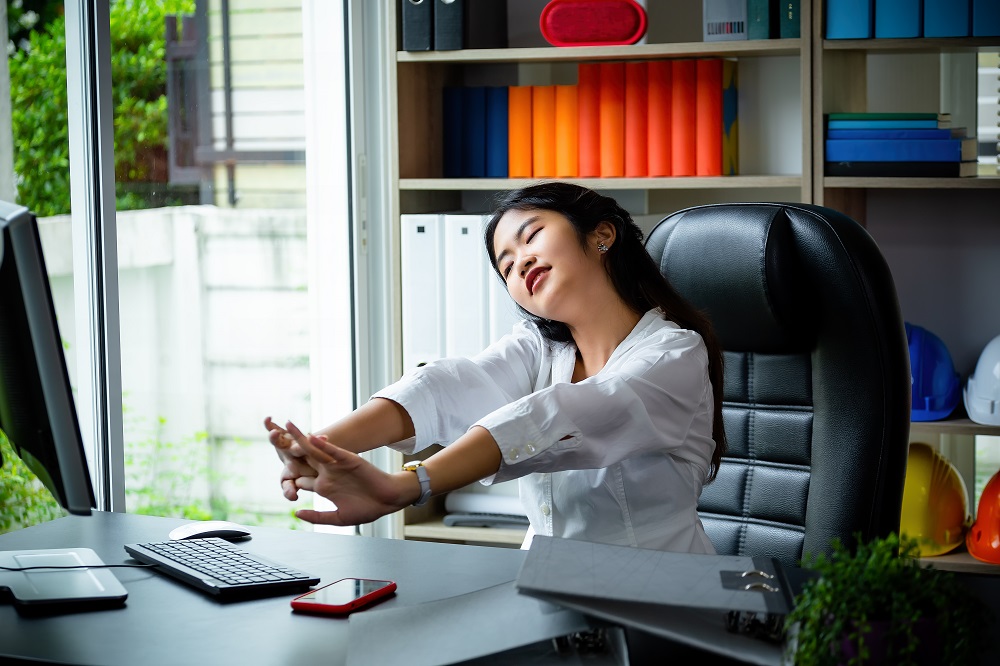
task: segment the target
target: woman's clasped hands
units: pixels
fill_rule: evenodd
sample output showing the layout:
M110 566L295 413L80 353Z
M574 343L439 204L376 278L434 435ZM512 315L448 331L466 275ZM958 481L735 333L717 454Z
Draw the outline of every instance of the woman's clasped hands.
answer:
M281 472L280 481L284 496L293 501L298 499L300 490L314 492L330 500L337 510L321 511L306 509L297 510L295 515L306 522L339 526L357 525L369 522L407 506L420 496L419 483L415 475L409 472L390 474L379 469L357 454L335 445L326 436L303 433L293 422L287 422L283 429L268 416L264 422L269 438L284 466Z

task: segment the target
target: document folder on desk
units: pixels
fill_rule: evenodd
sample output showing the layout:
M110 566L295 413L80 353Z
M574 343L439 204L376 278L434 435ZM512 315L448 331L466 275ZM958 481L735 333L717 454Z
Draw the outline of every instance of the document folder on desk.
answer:
M763 617L782 617L790 611L793 596L791 588L779 562L771 558L674 553L629 547L584 542L536 535L516 582L518 592L550 601L604 620L632 627L705 650L758 664L780 664L782 647L747 635L726 631L726 623L730 612L759 614Z

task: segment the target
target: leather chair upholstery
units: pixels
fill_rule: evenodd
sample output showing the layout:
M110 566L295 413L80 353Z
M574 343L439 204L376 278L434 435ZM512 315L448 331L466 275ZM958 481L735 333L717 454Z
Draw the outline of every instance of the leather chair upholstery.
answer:
M647 238L648 251L677 290L711 318L725 356L724 420L729 448L715 481L705 486L698 508L707 532L720 554L776 557L786 564L798 564L805 554L829 553L835 536L851 546L857 533L865 540L898 531L908 445L910 390L908 348L892 276L875 242L859 224L836 211L812 205L755 203L699 206L674 213L660 222Z

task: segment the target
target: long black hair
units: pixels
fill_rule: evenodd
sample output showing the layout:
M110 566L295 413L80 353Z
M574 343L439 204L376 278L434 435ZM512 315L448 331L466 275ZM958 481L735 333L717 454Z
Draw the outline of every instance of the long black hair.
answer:
M495 230L502 216L509 211L547 210L563 214L574 227L582 247L586 246L587 237L602 221L613 225L616 231L615 241L604 255L606 269L616 291L630 308L640 315L653 308L659 308L667 319L700 335L707 349L709 361L708 369L714 397L713 438L716 444L710 467L709 481L714 479L727 446L722 414L723 386L723 356L711 324L706 315L695 308L678 293L662 274L644 247L642 231L627 212L615 200L584 187L562 182L545 182L509 192L502 196L485 229L485 243L494 271L503 279L498 267L494 243ZM573 338L566 323L541 318L519 307L523 315L536 323L543 336L554 341L569 341Z

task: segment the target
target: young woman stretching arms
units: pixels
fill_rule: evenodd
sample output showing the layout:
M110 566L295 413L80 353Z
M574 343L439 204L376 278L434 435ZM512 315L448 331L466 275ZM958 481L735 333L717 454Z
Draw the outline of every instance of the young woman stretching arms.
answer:
M485 240L491 262L526 318L509 334L473 358L442 359L417 369L378 393L364 406L315 434L305 434L289 422L284 429L268 418L269 439L285 464L281 479L285 497L296 500L299 490L314 491L334 502L337 511L300 510L297 517L310 522L337 525L361 524L477 480L494 483L517 478L532 533L638 547L702 553L715 552L695 511L703 484L715 476L726 445L722 419L722 357L708 321L673 290L644 249L641 230L613 199L569 183L544 183L513 192L502 200L487 226ZM356 455L386 444L409 454L436 442L446 447L425 460L422 469L385 473Z

